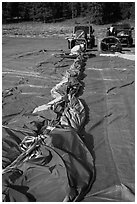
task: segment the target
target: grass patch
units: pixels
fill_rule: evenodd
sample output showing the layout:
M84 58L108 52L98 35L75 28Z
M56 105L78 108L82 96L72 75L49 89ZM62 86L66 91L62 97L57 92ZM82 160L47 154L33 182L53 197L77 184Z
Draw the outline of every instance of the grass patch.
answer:
M46 37L61 36L65 37L71 35L73 28L76 22L83 24L87 23L87 19L85 18L75 18L77 19L64 20L66 21L53 23L29 22L18 23L8 24L3 24L2 27L2 35L5 36L20 36L39 37ZM110 26L110 24L106 24L108 25L93 25L93 27L95 31L95 33L94 33L97 38L100 38L105 37L106 33L106 28ZM135 26L135 22L133 21L127 21L132 25L130 26ZM134 33L133 31L133 35L134 37Z

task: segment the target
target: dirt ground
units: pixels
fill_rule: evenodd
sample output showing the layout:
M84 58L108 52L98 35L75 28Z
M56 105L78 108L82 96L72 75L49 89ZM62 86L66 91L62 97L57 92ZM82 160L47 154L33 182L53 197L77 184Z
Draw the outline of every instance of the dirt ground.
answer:
M100 56L95 48L93 51L87 52L87 57L85 73L85 78L83 79L84 87L83 93L80 97L86 104L88 111L88 121L85 127L85 141L95 160L96 174L96 179L91 190L85 199L85 202L90 200L90 198L93 194L106 188L106 179L108 183L107 187L117 183L117 179L121 178L125 184L127 177L130 181L130 183L134 183L134 134L135 120L134 116L135 110L135 91L134 87L135 83L135 60L129 60L116 56L111 57L104 56ZM34 111L35 107L46 103L52 100L50 92L51 88L60 81L64 73L73 62L73 59L60 57L63 52L68 52L66 39L56 38L19 38L3 37L2 42L2 79L3 101L3 123L8 124L9 119L15 119L16 115ZM124 52L131 54L134 53L134 48L129 50L125 48ZM113 168L108 168L108 162L111 167Z

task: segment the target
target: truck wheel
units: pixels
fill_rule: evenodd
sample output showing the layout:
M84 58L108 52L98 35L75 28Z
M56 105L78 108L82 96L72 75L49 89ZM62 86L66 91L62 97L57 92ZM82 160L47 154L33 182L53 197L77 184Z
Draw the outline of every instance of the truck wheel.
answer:
M68 41L68 49L72 49L70 47L70 41Z
M89 49L93 49L91 48L95 47L95 39L92 39L88 44Z
M129 39L128 40L127 46L129 47L132 47L133 45L133 38L131 38Z
M68 49L71 49L75 46L76 40L70 40L72 41L68 41Z

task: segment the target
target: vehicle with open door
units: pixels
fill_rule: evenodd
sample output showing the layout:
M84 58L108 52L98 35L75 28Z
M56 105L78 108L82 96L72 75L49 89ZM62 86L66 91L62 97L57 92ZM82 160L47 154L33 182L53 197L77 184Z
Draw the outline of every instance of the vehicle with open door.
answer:
M85 46L86 51L88 49L92 49L95 45L95 36L93 35L94 31L94 30L91 24L88 24L84 25L79 24L74 26L72 36L69 38L67 38L68 42L68 48L71 49L76 45L83 43Z

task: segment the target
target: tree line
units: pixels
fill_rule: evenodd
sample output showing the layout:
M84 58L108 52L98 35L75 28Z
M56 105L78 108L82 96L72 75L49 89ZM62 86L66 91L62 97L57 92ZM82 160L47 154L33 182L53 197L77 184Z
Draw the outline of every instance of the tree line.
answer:
M135 17L135 3L133 2L3 2L2 5L2 23L17 22L27 21L46 22L44 23L51 22L62 21L66 19L71 19L79 17L87 17L90 22L97 24L102 24L115 22L124 19L134 19Z

